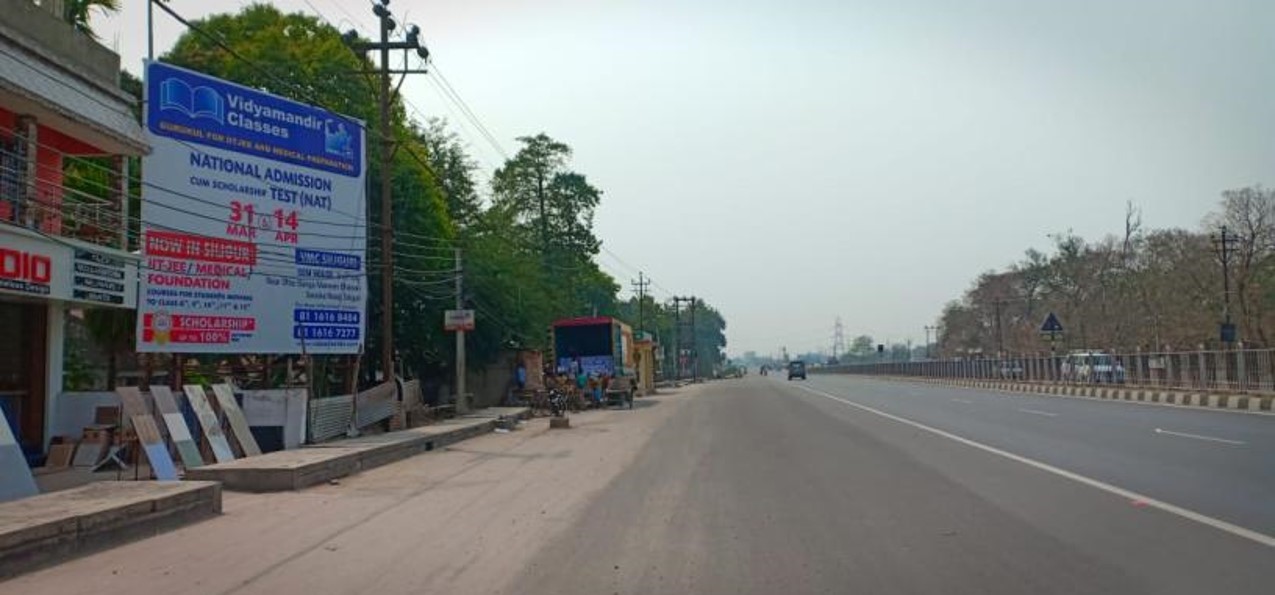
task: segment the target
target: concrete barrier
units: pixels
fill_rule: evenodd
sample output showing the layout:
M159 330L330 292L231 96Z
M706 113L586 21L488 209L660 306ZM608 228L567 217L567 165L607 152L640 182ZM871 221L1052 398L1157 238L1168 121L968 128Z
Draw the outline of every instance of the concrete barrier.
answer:
M220 514L222 509L221 486L213 482L173 482L129 481L125 482L97 482L78 488L30 497L0 504L0 580L137 539L150 536Z
M283 451L187 470L187 478L220 482L230 491L265 492L297 490L369 469L385 465L450 444L492 431L499 416L526 418L529 414L529 408L490 408L482 414L454 418L437 424L355 439L337 441L295 450Z

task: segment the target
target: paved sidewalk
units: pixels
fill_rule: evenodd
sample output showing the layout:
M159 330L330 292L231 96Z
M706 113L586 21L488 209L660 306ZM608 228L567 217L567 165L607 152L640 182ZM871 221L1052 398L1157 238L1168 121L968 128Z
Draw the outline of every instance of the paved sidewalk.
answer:
M514 581L533 555L564 530L586 505L640 453L653 434L680 410L702 386L637 399L634 410L597 410L571 415L571 430L549 430L546 418L533 419L511 433L488 432L476 438L345 478L336 485L321 484L306 490L266 493L226 492L224 513L214 519L0 583L0 595L141 595L160 594L275 595L283 593L483 594L529 593Z

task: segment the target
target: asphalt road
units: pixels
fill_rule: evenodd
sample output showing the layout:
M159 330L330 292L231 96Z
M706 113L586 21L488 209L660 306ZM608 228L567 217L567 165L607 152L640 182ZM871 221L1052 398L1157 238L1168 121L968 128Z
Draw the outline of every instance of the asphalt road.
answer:
M1266 528L1275 494L1271 489L1271 419L1055 399L1008 397L970 391L814 376L806 384L757 377L708 385L659 428L624 471L600 490L557 536L542 546L513 584L519 592L567 594L626 593L1270 593L1273 585L1269 569L1275 550L1260 533L1236 534ZM1233 444L1153 432L1155 428L1240 442ZM1226 515L1231 523L1211 519L1214 512Z
M1077 398L1007 393L836 375L815 375L804 385L964 437L1274 536L1275 532L1275 416Z

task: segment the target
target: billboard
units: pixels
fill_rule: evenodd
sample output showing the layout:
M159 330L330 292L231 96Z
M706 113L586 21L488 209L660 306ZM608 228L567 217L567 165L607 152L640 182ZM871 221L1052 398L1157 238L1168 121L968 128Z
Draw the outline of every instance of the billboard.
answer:
M143 352L231 353L357 353L363 343L366 313L366 252L365 141L362 123L347 117L164 63L149 62L146 67L146 124L153 150L144 160L142 214L143 239L138 304L137 350Z

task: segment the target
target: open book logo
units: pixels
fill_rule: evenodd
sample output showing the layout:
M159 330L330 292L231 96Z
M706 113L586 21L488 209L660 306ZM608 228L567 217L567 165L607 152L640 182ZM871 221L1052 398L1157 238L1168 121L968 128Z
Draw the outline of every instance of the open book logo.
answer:
M177 78L169 78L160 84L160 110L176 110L193 119L198 118L208 118L216 121L224 125L225 110L224 101L221 95L213 89L207 86L198 86L193 88L184 81Z
M325 152L329 154L337 155L348 158L353 156L353 136L344 122L340 122L329 119L324 122L325 148Z

